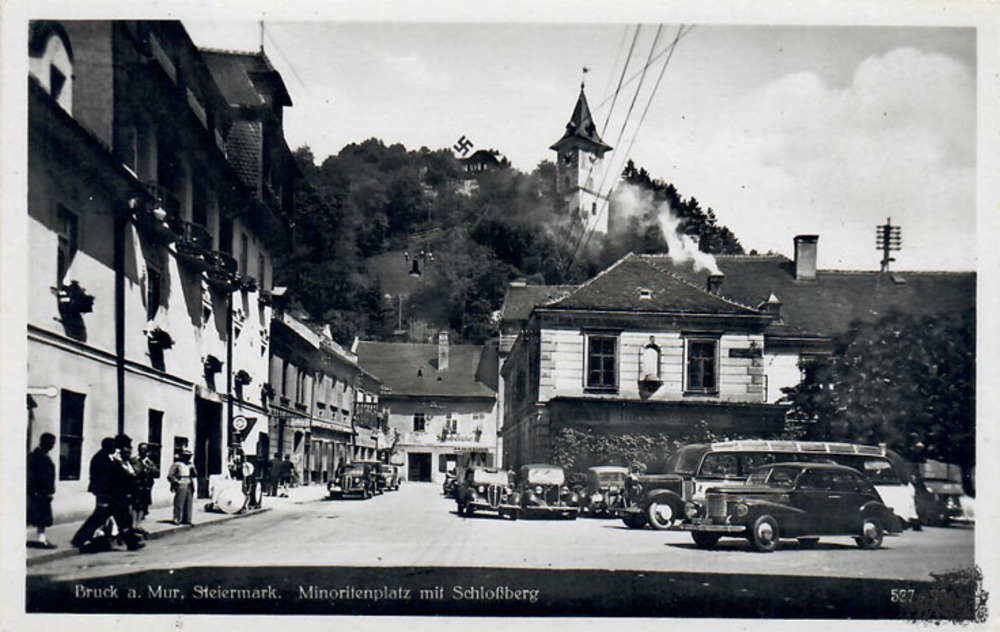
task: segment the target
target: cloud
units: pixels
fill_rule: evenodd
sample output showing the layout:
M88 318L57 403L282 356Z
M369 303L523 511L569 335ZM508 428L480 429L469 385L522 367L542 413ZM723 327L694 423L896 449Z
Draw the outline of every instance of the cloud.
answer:
M427 89L444 91L450 89L452 84L450 79L447 75L435 71L427 61L415 52L410 52L404 55L398 55L384 52L379 55L381 63L386 67L393 79L398 80Z
M747 248L790 252L793 235L801 233L820 234L820 263L831 267L876 268L880 258L874 247L875 226L890 216L903 228L903 250L897 257L901 268L969 269L974 266L975 178L975 84L971 70L953 58L910 48L902 48L861 61L847 87L832 87L808 71L786 76L681 129L674 125L655 139L655 146L672 148L665 178L674 181L685 195L696 195L704 206L712 206L722 222L734 230ZM651 174L659 175L658 165L649 162Z

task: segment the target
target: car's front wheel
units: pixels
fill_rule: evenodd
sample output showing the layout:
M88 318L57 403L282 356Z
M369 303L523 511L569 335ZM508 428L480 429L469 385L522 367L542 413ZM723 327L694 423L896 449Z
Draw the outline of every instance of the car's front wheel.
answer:
M647 520L654 530L664 530L669 529L678 518L678 514L675 510L675 506L666 501L653 500L647 508Z
M774 518L768 515L763 515L752 522L748 537L755 550L762 552L771 552L775 550L779 537L779 530L777 522Z
M884 535L884 529L880 520L874 517L867 517L862 521L861 535L855 538L856 543L860 548L868 550L874 550L880 548Z
M696 546L703 549L711 549L715 547L721 536L716 533L696 531L692 531L691 534Z

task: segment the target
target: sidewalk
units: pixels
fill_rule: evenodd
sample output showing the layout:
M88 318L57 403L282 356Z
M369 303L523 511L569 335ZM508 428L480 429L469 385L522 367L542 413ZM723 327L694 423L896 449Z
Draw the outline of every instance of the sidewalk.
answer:
M291 488L287 498L264 496L262 508L243 512L238 514L228 514L205 511L206 499L195 500L192 525L176 525L172 523L173 510L171 505L151 508L142 526L149 532L148 540L158 539L167 535L203 526L263 513L284 506L318 501L327 496L326 485L315 484L310 486ZM57 559L61 559L82 554L69 543L76 531L83 522L83 519L69 523L56 524L46 530L46 535L49 541L58 545L57 549L46 549L26 548L26 565L30 566ZM35 528L26 528L26 540L33 540L35 536Z

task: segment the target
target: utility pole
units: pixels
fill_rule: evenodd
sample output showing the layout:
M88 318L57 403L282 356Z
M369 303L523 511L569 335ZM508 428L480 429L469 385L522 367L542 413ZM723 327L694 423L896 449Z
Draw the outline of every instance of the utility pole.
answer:
M886 224L877 226L876 244L876 248L882 251L883 255L881 263L881 273L889 272L889 264L896 260L890 256L890 251L897 251L901 250L901 227L891 225L891 218L887 218Z

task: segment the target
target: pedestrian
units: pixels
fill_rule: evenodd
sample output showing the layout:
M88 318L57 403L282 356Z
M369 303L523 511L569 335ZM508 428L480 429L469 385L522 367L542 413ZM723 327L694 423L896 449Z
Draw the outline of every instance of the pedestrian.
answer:
M143 547L141 540L133 530L130 508L130 500L135 484L135 475L125 455L130 455L131 439L126 435L120 435L102 440L101 449L92 457L89 470L90 480L88 489L95 497L95 509L71 539L71 544L83 552L95 551L110 543L109 519L113 519L118 531L119 539L123 541L129 550L136 550ZM97 530L103 530L102 537L97 537Z
M277 497L281 478L282 463L282 459L275 455L275 458L271 459L268 464L268 473L267 477L268 489L268 494L272 497Z
M174 494L173 524L192 524L192 517L194 494L194 486L198 475L195 466L190 463L192 454L187 448L178 452L177 457L168 472L167 478L171 486L171 490Z
M288 497L288 490L293 476L295 472L295 468L291 461L289 454L285 454L282 461L279 465L279 497Z
M152 496L151 492L156 480L160 475L160 469L150 455L150 445L142 442L138 447L138 452L132 459L132 466L135 472L136 482L136 492L132 504L133 529L144 536L149 535L143 526L143 522L148 514L152 501Z
M53 434L46 432L40 436L38 445L29 455L27 463L27 522L36 528L36 539L28 542L28 546L36 548L53 549L58 546L47 540L46 529L53 524L53 518L51 504L55 489L55 466L48 454L54 446L56 439Z

